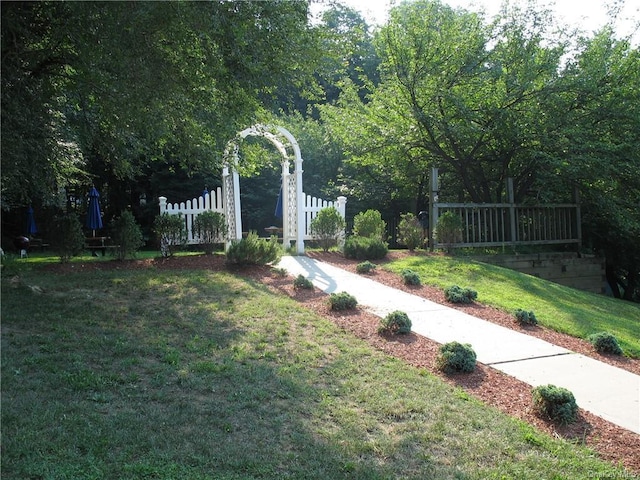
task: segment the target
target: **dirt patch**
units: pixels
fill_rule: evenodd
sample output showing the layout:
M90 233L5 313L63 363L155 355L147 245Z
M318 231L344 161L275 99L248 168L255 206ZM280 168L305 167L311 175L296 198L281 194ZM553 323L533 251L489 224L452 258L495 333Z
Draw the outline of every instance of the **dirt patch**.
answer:
M400 359L413 366L426 369L484 402L549 434L584 444L597 451L602 458L623 466L635 473L640 473L640 458L638 451L640 436L581 409L577 422L565 427L560 427L537 416L531 410L531 386L483 364L479 364L472 374L444 375L434 367L439 344L419 335L383 336L377 333L380 318L359 307L348 313L331 311L326 294L317 289L294 289L292 277L279 275L268 267L235 268L228 266L223 255L200 255L162 259L59 264L47 266L46 270L63 273L110 269L150 269L167 270L188 269L227 270L261 282L273 290L288 296L329 319L341 328L386 353ZM514 320L512 315L480 304L457 306L446 303L442 290L427 286L413 287L405 285L400 276L377 268L368 278L384 284L464 311L469 314L538 338L640 375L640 361L597 354L588 342L540 327L521 327ZM355 273L358 261L346 259L339 253L314 253L307 255ZM409 254L405 252L390 252L388 260Z

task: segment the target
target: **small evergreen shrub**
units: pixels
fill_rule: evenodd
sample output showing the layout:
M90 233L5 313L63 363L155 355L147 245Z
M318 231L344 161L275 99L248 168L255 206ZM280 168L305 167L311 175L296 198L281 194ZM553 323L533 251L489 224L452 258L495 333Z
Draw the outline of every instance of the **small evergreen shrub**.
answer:
M346 241L344 247L344 257L359 260L375 260L384 258L388 252L388 247L381 239L358 236L351 236Z
M344 235L346 224L345 220L335 207L329 207L321 210L318 213L312 220L310 224L310 232L318 242L322 249L326 252L333 246L337 244L340 237Z
M470 344L463 344L454 341L441 345L436 361L437 368L447 374L454 373L469 373L475 371L476 361L476 354Z
M64 214L54 218L53 228L51 234L51 242L55 250L59 255L60 261L64 263L68 262L72 257L81 253L84 247L85 239L81 224L78 218L75 214Z
M384 242L385 238L386 222L383 220L379 211L370 209L364 212L361 212L354 216L353 234L354 236L365 237L379 240L380 242Z
M226 253L228 263L240 265L265 265L269 263L277 262L282 257L282 247L278 242L277 237L273 236L269 239L259 238L256 232L250 232L246 238L232 241Z
M522 309L517 309L515 313L516 320L522 325L537 325L538 321L533 311L526 311Z
M588 337L589 342L593 345L597 352L602 353L607 353L611 354L620 355L623 353L622 349L619 344L616 337L612 334L608 332L598 332L600 333L593 334Z
M110 227L112 234L112 240L116 246L115 253L118 260L123 260L127 257L134 257L136 253L144 244L144 239L141 228L137 223L131 211L125 210L111 222Z
M293 284L295 289L313 289L313 285L311 281L307 278L300 274L294 280Z
M419 275L415 272L409 269L404 269L401 273L403 280L406 285L419 286L421 285L421 281Z
M157 215L154 221L153 229L157 236L160 244L161 257L170 257L180 248L187 244L187 233L184 220L181 214L172 215L164 211L161 215Z
M578 409L574 396L570 391L564 388L553 385L544 385L534 388L532 393L533 407L534 411L539 415L550 419L554 422L564 425L575 421L577 415Z
M362 274L366 274L372 272L377 266L369 261L365 261L358 264L357 263L356 269L357 273Z
M209 255L213 253L215 244L224 242L227 226L224 215L218 212L210 211L206 211L199 214L195 219L193 225L193 229L199 240L205 254Z
M275 275L282 278L286 276L287 274L287 270L284 268L278 267L276 267L272 270Z
M357 305L357 300L351 295L346 292L341 292L339 293L331 293L329 299L330 305L332 310L340 311L354 309Z
M398 310L390 313L382 319L379 327L378 332L384 334L407 334L411 332L412 322L406 313Z
M457 285L454 285L444 290L446 300L452 303L468 304L473 302L477 297L477 293L475 290L468 288L462 288Z
M413 251L424 243L424 230L422 224L414 214L410 213L402 214L398 229L398 242L406 246L411 251Z

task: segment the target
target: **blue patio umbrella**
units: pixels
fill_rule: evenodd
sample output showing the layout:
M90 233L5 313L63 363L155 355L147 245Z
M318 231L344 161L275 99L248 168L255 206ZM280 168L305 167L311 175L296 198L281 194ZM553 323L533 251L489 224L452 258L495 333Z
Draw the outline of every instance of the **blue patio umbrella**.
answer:
M27 235L29 236L34 234L38 232L34 216L34 211L33 209L30 205L27 211Z
M89 193L89 202L86 221L86 227L92 230L94 237L95 235L95 230L103 228L102 216L101 215L99 199L100 195L96 188L92 187Z
M282 196L282 187L280 187L279 195L278 196L274 214L276 217L281 218L283 217Z

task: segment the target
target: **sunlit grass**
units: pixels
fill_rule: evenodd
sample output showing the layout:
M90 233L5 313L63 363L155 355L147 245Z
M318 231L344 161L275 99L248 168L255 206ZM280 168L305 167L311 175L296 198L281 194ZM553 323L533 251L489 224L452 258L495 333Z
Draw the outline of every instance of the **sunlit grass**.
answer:
M419 274L423 284L433 285L443 289L455 284L472 288L478 292L478 302L496 307L512 313L519 308L534 312L539 323L560 332L586 339L590 334L607 330L616 336L626 354L636 358L640 358L640 305L570 288L529 275L523 274L512 270L467 259L435 255L417 255L403 258L386 265L385 268L399 274L404 268L409 268Z
M23 271L19 282L2 281L2 478L248 479L253 478L381 479L618 478L625 473L594 457L593 453L579 446L550 437L479 402L427 373L387 356L286 297L271 293L263 286L223 272L199 271L160 272L153 270L83 272L59 275L36 269Z

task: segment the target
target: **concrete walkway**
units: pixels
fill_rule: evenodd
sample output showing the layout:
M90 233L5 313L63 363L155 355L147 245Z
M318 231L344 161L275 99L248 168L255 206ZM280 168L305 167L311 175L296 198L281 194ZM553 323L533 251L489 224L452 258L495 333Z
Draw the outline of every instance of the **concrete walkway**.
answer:
M469 315L463 312L381 284L363 276L352 273L323 262L316 261L305 256L284 256L278 266L295 276L301 274L313 282L315 286L328 294L346 291L357 299L359 305L381 317L395 310L401 310L408 314L412 322L412 331L440 343L455 341L471 344L477 355L478 361L534 386L550 384L566 388L574 394L578 406L617 425L636 433L640 434L640 376L530 336Z

